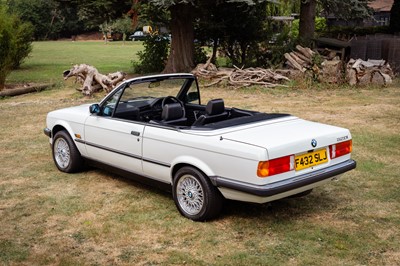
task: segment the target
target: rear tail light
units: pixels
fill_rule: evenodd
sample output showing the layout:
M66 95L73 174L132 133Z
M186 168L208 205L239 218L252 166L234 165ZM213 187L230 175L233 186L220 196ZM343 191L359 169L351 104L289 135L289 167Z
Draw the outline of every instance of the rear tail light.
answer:
M339 143L332 145L329 146L330 153L331 159L337 158L344 155L348 154L352 152L352 140L348 140L350 141L347 141Z
M289 155L291 156L287 156L274 159L267 161L263 161L259 162L257 170L257 175L260 177L266 177L279 174L293 170L294 170L294 155Z

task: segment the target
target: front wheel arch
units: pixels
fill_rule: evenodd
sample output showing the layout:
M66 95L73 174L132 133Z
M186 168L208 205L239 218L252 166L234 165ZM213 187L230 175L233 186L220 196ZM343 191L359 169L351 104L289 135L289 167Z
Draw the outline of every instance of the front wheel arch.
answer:
M73 140L69 134L67 130L59 130L54 133L53 137L52 146L52 154L53 160L59 170L63 172L70 173L78 172L82 169L83 165L83 159Z
M53 127L52 132L52 136L54 139L55 134L59 132L60 131L64 130L64 131L68 132L68 130L64 127L60 125L57 125Z

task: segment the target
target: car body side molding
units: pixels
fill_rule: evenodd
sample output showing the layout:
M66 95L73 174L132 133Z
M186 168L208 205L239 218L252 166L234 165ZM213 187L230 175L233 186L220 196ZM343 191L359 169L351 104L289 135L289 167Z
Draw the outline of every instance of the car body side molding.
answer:
M95 144L78 139L75 139L75 141L86 145L91 146L96 148L105 150L111 152L121 155L136 159L145 161L146 162L151 163L169 168L171 167L171 165L167 163L162 162L150 159L124 152L110 148Z

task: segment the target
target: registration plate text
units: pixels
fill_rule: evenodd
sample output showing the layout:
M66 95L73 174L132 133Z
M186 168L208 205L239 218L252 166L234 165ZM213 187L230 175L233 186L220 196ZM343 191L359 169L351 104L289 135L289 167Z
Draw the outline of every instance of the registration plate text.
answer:
M328 158L327 154L326 149L316 151L307 153L302 155L296 156L295 157L295 169L296 171L304 169L321 164L328 162Z

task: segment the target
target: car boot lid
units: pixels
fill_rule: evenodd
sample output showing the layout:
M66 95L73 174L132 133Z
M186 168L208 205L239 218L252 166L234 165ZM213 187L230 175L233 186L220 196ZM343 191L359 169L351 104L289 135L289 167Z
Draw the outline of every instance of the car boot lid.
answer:
M262 147L268 150L269 159L277 158L291 154L295 154L312 150L316 150L324 148L332 144L351 139L350 133L348 129L338 127L299 119L295 119L289 120L287 119L278 123L261 124L232 132L222 134L221 138L225 140L239 142Z

